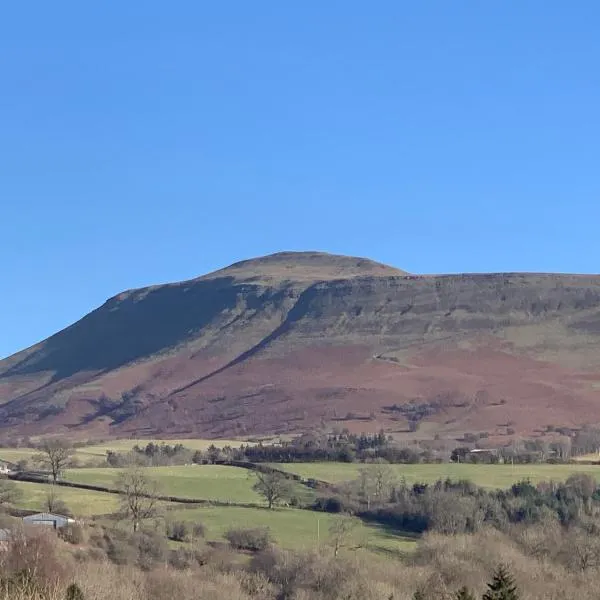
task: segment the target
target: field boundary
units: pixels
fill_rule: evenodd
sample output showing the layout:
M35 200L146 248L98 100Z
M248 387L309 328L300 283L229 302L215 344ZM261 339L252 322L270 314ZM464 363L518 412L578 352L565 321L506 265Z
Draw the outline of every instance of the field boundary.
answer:
M46 478L37 476L15 474L7 477L14 481L40 484L78 489L118 495L124 495L120 490L99 485L81 483L62 480L54 482ZM184 498L175 496L144 494L140 494L142 497L153 498L159 501L193 505L214 506L223 506L221 507L234 506L248 508L259 508L263 505L256 503L248 503L192 498Z
M120 490L100 485L83 483L63 480L52 481L43 473L26 473L22 472L7 475L10 480L23 482L57 486L118 495L124 495ZM287 472L264 464L241 461L216 461L214 465L236 467L266 473L277 473L286 478L297 482L311 489L318 489L332 491L335 487L327 482L309 478L305 478L293 473ZM247 508L259 508L263 505L255 502L248 503L200 498L185 498L177 496L163 495L141 494L145 497L151 497L159 501L191 505L228 507L233 506ZM311 510L309 507L304 509Z

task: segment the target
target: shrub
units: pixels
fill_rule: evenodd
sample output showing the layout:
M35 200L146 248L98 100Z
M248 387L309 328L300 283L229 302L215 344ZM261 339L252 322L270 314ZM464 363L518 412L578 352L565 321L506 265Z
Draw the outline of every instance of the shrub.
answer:
M109 560L115 564L120 565L129 565L134 563L136 559L136 553L134 548L124 539L109 537L106 540L106 554Z
M269 546L271 540L268 528L232 528L227 531L224 536L233 548L237 550L244 550L256 552L264 550Z
M47 499L48 506L48 510L53 513L66 516L71 518L73 515L72 511L64 501L59 499L51 500Z
M201 538L205 537L206 530L203 524L201 523L197 523L193 525L192 530L192 534L194 538Z
M166 533L168 538L173 541L182 542L188 541L189 537L189 528L188 524L183 521L175 521L167 524L167 529Z
M168 549L166 539L162 536L158 534L146 532L138 532L132 536L132 542L137 551L137 557L136 564L143 570L150 570L157 564L164 564L167 558Z
M68 587L66 591L65 600L84 600L84 595L80 587L75 583L71 583Z
M334 513L342 513L344 508L342 500L338 497L333 496L331 497L321 497L317 498L313 504L313 509L325 512Z
M75 523L71 523L62 528L58 530L58 535L65 541L71 544L76 545L81 545L85 540L85 536L84 531L81 525Z
M177 548L176 550L172 550L169 555L169 565L178 570L184 570L200 563L202 559L200 554L188 548Z

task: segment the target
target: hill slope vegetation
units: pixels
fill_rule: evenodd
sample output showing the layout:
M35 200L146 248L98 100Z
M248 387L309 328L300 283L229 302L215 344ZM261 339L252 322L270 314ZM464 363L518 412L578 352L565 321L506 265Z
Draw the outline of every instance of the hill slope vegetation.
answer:
M0 430L27 434L66 431L74 435L203 436L215 437L295 432L332 424L353 430L424 431L430 433L532 431L552 425L576 426L600 421L600 276L508 273L417 276L365 259L308 252L278 254L242 262L194 280L122 292L65 330L0 362Z

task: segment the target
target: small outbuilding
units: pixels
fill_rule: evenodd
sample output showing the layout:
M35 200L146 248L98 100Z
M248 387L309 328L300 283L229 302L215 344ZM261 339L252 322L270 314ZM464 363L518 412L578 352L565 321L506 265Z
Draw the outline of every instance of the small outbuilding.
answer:
M74 522L74 519L63 515L48 513L38 513L26 516L22 518L24 525L38 525L49 526L54 529L58 529Z

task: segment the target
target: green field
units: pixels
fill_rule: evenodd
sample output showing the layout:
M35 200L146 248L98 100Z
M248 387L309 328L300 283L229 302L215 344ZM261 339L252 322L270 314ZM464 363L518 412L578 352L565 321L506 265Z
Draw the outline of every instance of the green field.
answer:
M287 508L270 510L263 508L219 507L201 507L170 510L167 514L168 518L201 523L205 526L207 540L222 540L225 532L232 527L268 527L275 541L284 548L303 548L316 547L319 543L326 544L329 536L328 529L335 520L349 518L330 514ZM408 537L388 534L383 528L369 526L358 522L356 528L352 533L352 544L374 551L384 551L389 553L410 551L414 546L415 540Z
M213 465L189 465L191 466L149 467L144 469L148 477L158 482L160 494L192 499L215 500L226 502L262 504L262 498L252 490L255 479L250 471L241 468ZM66 470L64 477L66 480L81 483L115 487L116 479L122 470L117 468L83 468Z
M31 460L34 456L39 454L39 451L32 448L0 448L0 460L4 460L6 461L15 463L21 460Z
M197 450L204 451L213 444L218 447L230 446L235 447L249 443L242 440L220 440L186 439L169 440L165 439L121 439L82 447L75 449L73 457L82 463L105 458L108 450L123 453L129 452L136 445L143 447L152 442L158 444L163 443L172 445L180 443L190 450ZM40 454L39 450L32 448L0 448L0 459L15 463L21 460L31 460L35 456Z
M575 464L561 465L534 464L530 465L479 465L447 463L443 464L388 465L398 479L404 478L408 483L423 482L433 482L439 479L450 478L454 480L467 479L482 487L491 488L506 488L518 481L529 478L533 483L550 480L563 481L574 473L588 473L600 481L600 466ZM339 483L356 479L363 468L372 468L368 465L355 463L305 463L273 464L272 466L308 478L312 478L333 483Z
M84 517L113 513L118 509L119 499L117 495L100 492L89 491L57 486L55 490L55 497L65 502L74 515ZM51 490L51 485L23 482L15 482L16 487L21 491L21 497L16 504L19 508L43 511L47 509L46 500Z

